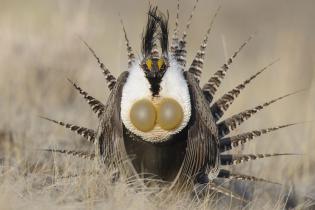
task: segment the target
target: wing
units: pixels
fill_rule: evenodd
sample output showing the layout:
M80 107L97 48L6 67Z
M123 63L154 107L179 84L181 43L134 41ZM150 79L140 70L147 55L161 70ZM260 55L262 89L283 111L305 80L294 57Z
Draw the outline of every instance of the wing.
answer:
M117 80L116 84L113 88L105 106L105 111L101 117L100 125L98 129L97 140L99 151L98 151L102 159L107 166L119 168L120 172L124 173L127 177L136 177L135 171L131 163L128 159L124 143L123 136L123 126L122 121L120 115L120 107L122 92L123 87L125 83L129 73L124 71Z
M219 158L218 136L218 132L207 102L203 95L202 91L199 86L197 81L191 73L185 72L185 76L188 83L191 99L192 113L190 121L188 125L188 135L186 153L180 173L175 181L181 185L184 183L191 183L191 181L196 181L196 179L199 175L211 173L212 170L218 170ZM189 177L193 177L193 180L188 181L187 178Z

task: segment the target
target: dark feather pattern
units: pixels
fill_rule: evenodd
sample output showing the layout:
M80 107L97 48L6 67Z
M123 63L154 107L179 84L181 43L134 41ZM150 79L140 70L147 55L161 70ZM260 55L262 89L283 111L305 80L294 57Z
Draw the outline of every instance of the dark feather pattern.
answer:
M220 156L221 164L224 165L237 165L246 162L254 160L266 158L268 157L283 156L299 155L300 154L288 153L275 153L273 154L243 154L239 155L229 154L224 155L226 154Z
M272 104L274 104L274 103L290 96L298 93L302 91L297 91L292 93L291 93L274 99L257 106L251 109L248 109L244 111L234 115L223 121L218 124L219 134L219 138L221 138L228 134L233 130L235 129L245 121L252 117L254 115L258 112L262 110Z
M168 38L169 33L168 24L169 19L169 15L168 11L166 15L165 15L159 11L158 12L157 8L149 12L149 19L155 19L151 21L150 25L147 25L146 34L148 34L148 38L144 40L149 40L148 43L153 46L149 48L151 54L152 47L155 47L155 43L156 39L159 39L163 55L166 57L168 56L168 47L169 43ZM155 25L155 28L152 26ZM160 27L158 29L157 25L158 26ZM149 49L148 52L146 53L149 53Z
M183 72L186 65L186 59L187 53L186 46L187 42L186 41L187 35L187 31L189 30L194 14L195 11L198 4L199 0L195 0L195 2L192 10L186 24L186 28L183 33L182 37L178 42L178 40L176 36L174 40L173 38L172 54L178 63L182 68ZM177 9L179 10L179 4Z
M169 33L168 24L169 18L169 14L168 11L166 16L161 13L159 15L159 19L160 31L161 29L159 36L160 43L163 55L166 56L168 56L168 47L169 43L168 38Z
M233 173L227 170L223 169L221 169L218 175L218 178L223 178L231 180L251 181L260 182L265 182L267 183L280 185L279 183L275 182L260 178L253 176L245 175L243 174Z
M156 40L156 36L155 36L157 29L158 19L155 17L158 17L157 12L157 7L154 7L150 6L147 18L147 23L145 31L142 36L142 53L145 57L149 56L154 46Z
M97 61L97 64L98 62L100 68L101 68L106 80L109 90L112 90L116 83L116 79L114 75L112 75L110 71L101 61L99 57L97 56L95 51L89 46L87 42L82 39L81 40L84 44L89 50L93 56Z
M216 92L219 87L220 87L221 83L229 69L233 62L233 61L246 45L252 40L253 36L250 36L234 53L227 61L226 63L222 65L220 69L215 72L214 74L203 87L202 90L209 103L211 103Z
M177 0L177 6L176 13L175 26L173 34L171 47L170 52L171 50L172 55L174 55L176 50L178 47L178 33L179 17L180 3L179 1L181 0Z
M211 109L211 111L216 121L217 121L223 116L224 112L226 112L230 106L235 100L238 97L242 90L244 90L247 86L253 80L270 67L278 61L280 60L275 60L260 70L242 83L237 86L231 90L227 93L222 96L222 97L212 104Z
M194 74L197 81L199 82L200 80L201 75L203 67L205 55L205 51L207 46L208 40L212 27L217 16L219 12L221 7L218 7L215 13L210 22L210 25L205 35L201 45L200 44L200 48L192 62L191 66L190 66L188 71L193 74Z
M182 185L182 183L187 183L187 176L192 177L204 174L215 173L219 166L219 152L218 143L216 138L217 132L214 122L211 115L208 114L209 110L206 105L207 103L202 95L202 93L198 84L194 77L194 75L188 72L184 73L188 84L192 102L195 106L193 107L192 114L191 122L189 124L186 153L185 157L183 161L183 166L180 172L178 180L173 184Z
M65 123L60 121L53 120L45 117L41 117L41 118L49 121L60 125L80 135L85 138L89 141L93 143L94 143L96 135L96 132L94 130L90 129L75 125L69 123Z
M264 134L265 134L284 128L294 125L297 125L292 123L293 124L289 124L273 127L264 129L256 130L248 132L234 136L230 137L225 137L227 138L220 139L220 152L224 152L232 149L244 144L249 141Z
M91 107L92 109L97 115L99 118L102 115L105 110L105 106L98 100L89 95L88 93L84 91L75 83L69 79L68 80L80 94L81 94Z
M72 156L75 157L77 157L85 159L94 160L95 158L95 154L90 154L86 152L78 151L67 150L61 149L63 150L57 149L46 149L42 151L44 151L58 153L59 153Z
M121 18L121 23L124 34L125 39L126 43L127 50L128 56L128 67L130 68L135 61L135 56L134 54L128 38L126 30L123 23L123 21Z

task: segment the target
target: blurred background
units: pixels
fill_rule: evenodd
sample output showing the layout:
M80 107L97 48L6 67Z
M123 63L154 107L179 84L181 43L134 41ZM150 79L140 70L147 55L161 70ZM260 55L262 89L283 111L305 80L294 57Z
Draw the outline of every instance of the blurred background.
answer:
M102 74L96 62L78 37L82 37L93 48L104 63L116 76L127 69L127 54L119 14L123 19L132 47L140 55L141 34L145 25L149 2L142 0L125 1L121 0L0 0L0 147L1 172L8 169L17 170L14 180L8 180L1 176L0 191L8 194L1 194L0 203L16 205L12 197L21 200L18 195L24 196L23 191L32 192L32 180L17 182L20 174L36 173L35 168L43 169L50 160L50 155L36 150L43 148L76 148L91 149L84 141L74 134L39 118L43 116L92 128L96 128L98 124L96 117L82 98L67 81L67 77L76 82L92 96L105 102L108 95L108 91ZM209 40L203 74L202 83L208 79L242 43L250 35L256 33L255 37L237 58L216 96L220 96L274 60L280 58L280 61L259 77L244 91L225 115L226 117L282 95L302 89L306 91L285 99L265 109L237 129L234 134L259 128L266 128L288 123L302 122L301 124L260 137L237 151L247 153L266 153L289 152L305 154L297 157L278 157L255 161L234 168L239 171L284 183L294 183L297 191L315 197L315 137L314 121L315 113L315 41L314 12L315 4L314 0L239 0L235 1L221 0L200 0L188 34L188 65L197 51L216 8L222 4L222 9L216 21ZM170 31L173 32L176 7L176 1L159 0L150 2L158 5L161 11L170 13ZM180 28L183 29L195 1L181 0ZM14 186L15 191L8 186Z

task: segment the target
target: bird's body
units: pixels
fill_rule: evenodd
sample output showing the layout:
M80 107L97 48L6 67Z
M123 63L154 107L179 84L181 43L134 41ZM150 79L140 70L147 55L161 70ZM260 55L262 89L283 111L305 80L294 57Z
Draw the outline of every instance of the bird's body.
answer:
M191 117L184 129L177 133L160 142L154 142L144 139L140 136L136 135L125 127L121 119L119 106L114 105L121 102L123 89L130 74L126 71L117 81L116 88L113 89L112 94L113 99L108 101L107 107L116 107L110 110L111 113L105 113L104 120L101 124L99 138L101 155L110 157L111 161L116 159L111 158L117 156L116 162L118 159L125 160L130 160L133 164L126 164L135 168L127 169L131 171L136 171L139 177L155 177L171 183L177 179L183 179L182 182L188 182L184 177L190 176L192 177L201 174L205 175L211 171L211 169L219 168L218 140L217 133L213 118L209 110L205 106L206 100L202 92L192 74L186 72L183 76L188 85L189 94L191 96ZM192 165L196 165L193 170L184 167L184 162L199 160ZM196 148L193 141L201 142L199 153L195 153ZM110 134L116 136L115 141L110 141L106 140ZM123 151L123 155L121 154L117 155L117 151ZM110 148L121 147L119 150ZM110 131L107 127L111 127ZM195 180L191 179L192 183Z
M167 142L156 144L144 141L140 138L132 134L124 128L124 141L127 153L131 160L135 169L140 175L140 177L145 178L157 178L166 181L172 182L176 177L179 171L183 161L186 152L187 140L187 131L186 129L182 132L180 134L176 134Z
M178 39L178 10L174 33L171 46L168 45L168 17L159 12L156 7L149 7L148 20L142 39L142 57L136 60L124 28L128 54L128 71L123 71L117 79L109 71L96 55L94 51L85 43L98 61L108 83L110 94L105 105L90 96L74 83L74 87L81 93L98 116L100 123L97 131L57 121L51 120L87 138L97 145L96 154L102 161L105 167L113 166L118 169L120 174L129 178L153 178L170 183L170 189L191 189L197 183L206 183L211 190L242 200L243 198L215 184L214 180L222 178L243 180L271 182L260 178L239 174L235 174L220 167L224 165L233 165L256 159L287 154L277 154L237 155L224 153L260 135L293 125L289 124L260 130L256 130L235 136L227 136L234 129L262 109L290 95L283 96L239 113L219 122L225 112L244 88L254 79L272 64L265 67L217 100L213 101L216 92L235 58L251 39L246 40L227 62L218 70L214 74L202 88L199 83L208 39L217 11L198 51L189 68L186 69L186 32L184 32L182 38ZM60 152L87 158L87 154L72 151L54 150ZM192 15L191 15L186 26L186 31L190 26ZM157 42L160 43L161 53L157 47Z

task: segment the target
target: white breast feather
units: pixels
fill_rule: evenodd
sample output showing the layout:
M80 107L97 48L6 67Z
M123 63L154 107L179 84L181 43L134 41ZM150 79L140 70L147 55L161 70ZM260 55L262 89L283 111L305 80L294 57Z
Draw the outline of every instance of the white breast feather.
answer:
M135 64L129 71L129 75L124 86L122 91L121 108L121 117L122 121L127 129L133 133L143 138L143 140L154 142L162 142L167 140L170 136L179 132L186 126L189 121L191 114L191 108L190 97L188 87L182 71L175 61L171 61L169 67L164 75L160 84L161 88L159 95L160 97L159 99L167 98L171 98L177 101L182 107L184 115L183 120L181 124L177 129L169 131L163 130L160 126L156 125L151 131L147 132L143 132L134 127L130 119L130 112L131 108L136 101L143 99L147 99L153 102L151 103L156 103L156 99L153 99L152 94L150 90L150 84L146 78L144 73L139 64Z

